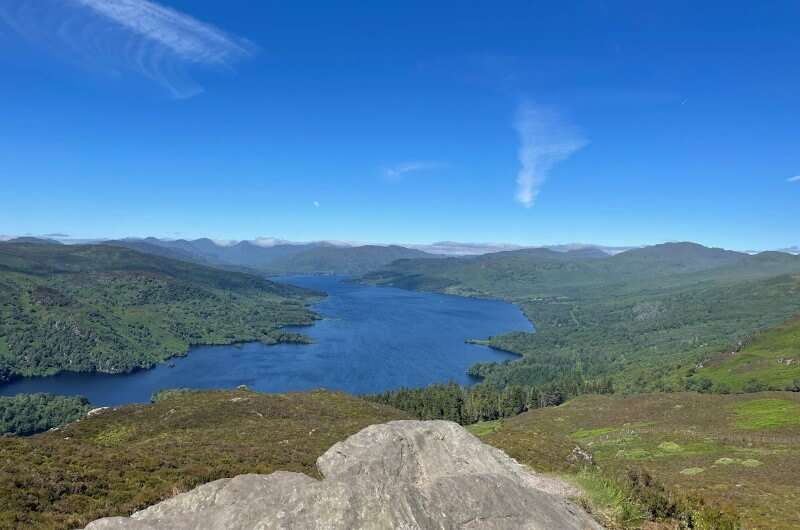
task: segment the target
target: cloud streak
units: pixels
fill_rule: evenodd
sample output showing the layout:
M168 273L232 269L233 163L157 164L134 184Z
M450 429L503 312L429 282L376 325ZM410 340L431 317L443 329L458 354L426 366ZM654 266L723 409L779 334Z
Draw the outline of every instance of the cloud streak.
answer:
M433 170L442 168L447 165L443 163L434 161L411 161L398 164L392 167L386 168L383 171L385 177L394 180L399 180L407 173Z
M83 65L97 66L110 73L119 75L123 71L132 71L159 84L177 98L191 97L203 90L189 75L187 68L201 66L229 70L236 62L253 54L256 48L249 41L230 35L215 27L178 11L148 0L36 0L4 0L0 6L0 18L20 34L32 41L43 44L60 53L66 53Z
M543 184L554 166L569 157L587 143L574 128L564 123L556 112L527 103L520 106L515 119L514 126L519 136L520 144L518 155L520 166L516 180L517 185L516 200L527 208L533 206Z
M159 44L185 60L192 62L224 65L249 53L248 46L208 24L199 21L189 16L147 0L67 0L72 3L83 6L127 29L134 34Z
M791 177L787 179L787 182L791 182L789 183L796 182L800 182L800 175L796 175L798 176Z

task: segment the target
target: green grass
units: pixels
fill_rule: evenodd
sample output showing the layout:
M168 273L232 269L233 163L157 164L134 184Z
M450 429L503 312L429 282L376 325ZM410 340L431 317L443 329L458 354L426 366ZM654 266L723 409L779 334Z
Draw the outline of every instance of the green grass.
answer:
M465 427L469 432L475 435L480 437L485 436L494 432L502 425L503 420L501 418L500 420L486 421L474 423Z
M629 529L640 528L642 523L648 519L644 508L634 499L616 482L604 476L595 469L583 469L576 474L563 476L566 480L575 484L582 492L582 497L578 500L580 504L591 513L607 528Z
M781 390L800 385L800 318L793 318L783 324L756 334L739 349L732 347L715 354L699 369L694 372L692 378L706 378L718 387L724 387L733 392L743 391L754 381L770 389Z
M663 451L670 453L679 452L684 449L678 444L674 442L669 441L665 441L658 445L658 448Z
M740 460L738 463L747 467L757 467L763 464L759 461L755 459L743 459L745 460Z
M104 412L68 425L55 432L47 432L24 438L0 438L0 528L66 529L80 527L97 518L116 515L126 515L203 483L244 473L270 473L277 470L296 471L319 477L315 460L332 445L371 424L406 418L402 412L342 394L321 391L296 394L265 394L241 391L165 392L156 404L127 406Z
M735 408L736 414L736 427L740 429L755 430L761 430L795 426L800 426L800 404L794 401L779 399L759 399L737 404Z
M604 428L590 429L581 429L572 433L571 437L577 440L599 436L619 431L621 427L602 427Z
M648 492L642 502L650 507L656 498L673 499L700 520L718 522L701 528L728 528L718 521L728 520L718 514L738 514L746 528L754 530L788 530L800 527L800 517L796 509L800 500L800 392L769 392L756 394L722 395L690 393L665 393L622 396L582 396L557 407L533 410L505 420L498 430L482 438L537 471L574 474L584 469L585 461L576 459L573 450L576 446L592 455L594 466L588 466L602 483L587 486L588 490L604 486L604 480L628 494L629 471L645 470L665 491L653 498ZM599 502L614 507L615 502Z
M677 456L683 457L713 454L721 450L720 446L708 440L696 440L689 441L682 439L680 444L670 440L662 441L632 436L611 440L606 443L596 441L593 445L597 451L606 451L610 453L616 450L614 454L616 458L621 459L639 460L668 459ZM622 449L617 448L624 445Z
M112 426L96 434L91 440L95 443L107 447L120 447L124 445L134 437L136 432L136 425L126 425L124 426Z

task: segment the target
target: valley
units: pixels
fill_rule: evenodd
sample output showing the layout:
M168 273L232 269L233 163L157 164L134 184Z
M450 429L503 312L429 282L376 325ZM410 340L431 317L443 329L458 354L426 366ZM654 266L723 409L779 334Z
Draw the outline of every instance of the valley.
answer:
M719 529L790 529L798 519L794 446L798 445L798 319L800 312L800 257L781 253L744 254L687 243L664 244L610 255L596 249L567 250L527 249L464 257L402 258L383 264L373 261L372 250L336 249L338 263L370 263L377 268L349 278L331 275L330 262L295 260L297 276L272 277L240 264L204 264L179 252L108 245L72 246L26 242L0 243L0 280L5 286L0 346L7 379L0 408L10 431L26 435L68 422L53 432L0 440L0 475L14 478L15 490L30 492L27 502L11 491L0 507L0 519L10 526L73 527L102 516L127 513L207 481L237 473L299 470L314 475L313 458L362 426L397 418L453 420L533 469L563 477L582 493L575 499L608 528L640 528L649 523ZM29 472L12 464L22 454L40 454ZM159 476L140 491L130 483L141 472ZM283 443L302 432L313 438L284 453ZM89 406L115 406L93 417L83 417ZM88 459L104 461L103 467L77 471ZM363 399L316 389L321 387L361 394ZM123 479L112 472L117 466L133 466ZM243 424L233 439L227 421ZM329 422L336 416L350 419L337 427ZM45 475L50 486L35 486Z
M477 366L471 371L497 387L540 384L561 379L611 377L620 391L682 390L691 385L692 368L707 357L733 347L758 331L778 325L800 312L800 257L781 253L744 254L687 243L671 243L623 252L612 256L579 252L558 253L541 249L506 252L470 258L429 262L425 260L400 260L385 269L365 275L363 281L375 284L477 297L499 298L516 303L536 326L536 333L513 333L491 337L489 346L523 355L523 359L509 363Z
M800 166L797 119L800 114L800 2L586 2L468 1L326 2L175 0L0 0L0 457L0 530L800 530Z

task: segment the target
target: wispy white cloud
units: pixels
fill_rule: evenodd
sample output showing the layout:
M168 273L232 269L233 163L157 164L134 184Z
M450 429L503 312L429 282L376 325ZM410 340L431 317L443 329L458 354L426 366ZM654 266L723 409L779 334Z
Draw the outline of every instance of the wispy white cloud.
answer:
M319 208L320 206L320 205L319 201L315 201L317 200L313 201L313 203L312 203L315 208Z
M787 179L787 182L800 182L800 175L796 175L798 176L794 176Z
M446 166L445 163L434 161L411 161L409 162L404 162L388 168L384 168L383 173L386 178L396 180L401 179L405 174L413 172L434 170L442 168Z
M520 144L518 155L520 166L516 179L517 185L516 200L526 207L532 207L544 182L553 166L566 159L587 143L574 128L563 122L560 116L555 111L525 103L518 108L514 126L519 136Z
M188 66L204 66L218 68L230 68L235 62L252 54L256 48L249 41L230 35L208 23L202 22L188 15L148 0L7 0L3 0L0 4L0 19L29 39L49 46L60 53L66 52L81 63L100 67L109 72L133 71L160 84L176 97L189 97L201 91L201 87L191 79L187 71Z
M282 239L269 236L260 236L255 238L252 242L255 245L268 248L280 245L284 245L295 244L290 241Z
M235 245L240 242L238 240L218 239L212 239L212 242L216 245L220 247L230 247Z
M240 40L231 37L210 25L199 21L189 16L147 0L67 0L89 9L117 23L135 34L158 43L188 61L212 64L225 64L250 52L250 46Z

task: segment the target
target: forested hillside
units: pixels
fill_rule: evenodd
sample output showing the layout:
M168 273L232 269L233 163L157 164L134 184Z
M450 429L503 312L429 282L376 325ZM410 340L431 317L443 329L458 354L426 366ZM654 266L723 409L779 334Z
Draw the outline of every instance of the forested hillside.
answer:
M424 258L434 258L434 256L421 251L393 245L388 246L367 245L356 247L339 247L325 246L308 249L301 252L276 258L263 269L274 274L312 274L325 273L343 275L358 275L384 267L399 259Z
M191 344L215 344L254 340L269 343L304 340L301 336L280 331L282 326L310 324L316 317L303 306L317 295L304 290L271 282L254 275L226 271L107 245L70 246L66 245L3 243L0 247L0 382L15 376L52 374L63 370L117 373L150 366L171 356L185 353Z
M537 249L498 253L478 257L438 260L401 260L380 271L365 275L364 282L470 296L503 298L519 305L536 327L536 333L514 333L488 338L488 346L522 354L522 359L501 364L477 365L471 371L498 389L511 384L528 386L578 377L592 379L613 376L618 389L639 391L651 389L683 389L689 382L674 377L676 370L683 370L713 353L733 346L759 330L778 324L800 312L800 257L774 252L751 255L685 243L675 243L635 249L610 257L577 255Z
M90 410L90 405L85 398L78 396L61 396L49 394L38 393L36 394L21 394L11 397L0 397L0 436L11 434L18 435L28 435L47 430L76 420L85 415Z

